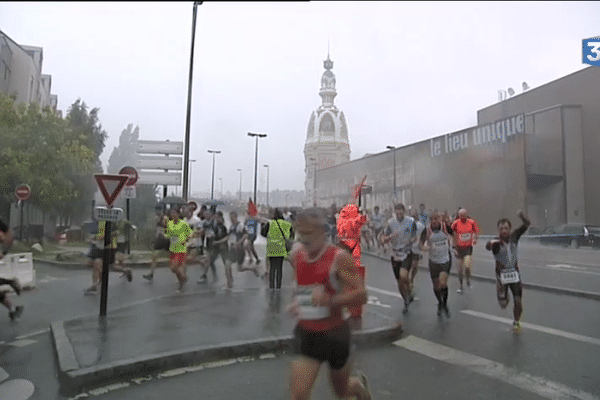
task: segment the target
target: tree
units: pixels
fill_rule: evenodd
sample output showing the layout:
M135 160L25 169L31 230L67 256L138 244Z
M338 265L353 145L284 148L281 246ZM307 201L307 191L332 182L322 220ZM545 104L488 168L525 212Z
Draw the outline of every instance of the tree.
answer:
M117 174L120 170L122 168L126 166L131 166L135 167L137 155L136 151L137 149L137 142L139 138L139 126L137 126L133 129L133 124L129 124L126 129L123 130L119 139L119 145L113 149L109 159L107 170L109 174Z
M55 213L62 216L75 217L81 213L83 201L93 195L95 188L91 189L89 183L93 184L91 175L97 170L99 160L97 152L98 146L90 147L91 140L85 134L83 129L76 129L67 121L62 119L48 108L42 110L35 102L28 105L21 103L16 105L14 99L0 95L0 136L3 146L0 150L0 188L0 197L6 202L12 202L15 187L21 183L27 183L33 190L29 201L46 213Z

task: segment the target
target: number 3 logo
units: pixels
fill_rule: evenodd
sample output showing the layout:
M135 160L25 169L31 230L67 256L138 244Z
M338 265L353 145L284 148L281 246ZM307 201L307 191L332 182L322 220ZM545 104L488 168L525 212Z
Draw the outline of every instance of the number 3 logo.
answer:
M587 55L588 60L593 61L591 62L600 61L600 42L589 42L588 41L587 46L592 48L590 51L595 54L595 57L591 56L592 55Z

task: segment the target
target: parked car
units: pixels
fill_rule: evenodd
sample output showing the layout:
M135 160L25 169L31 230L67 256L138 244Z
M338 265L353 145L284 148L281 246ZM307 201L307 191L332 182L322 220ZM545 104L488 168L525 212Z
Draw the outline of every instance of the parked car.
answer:
M548 228L544 231L540 239L540 244L555 244L577 248L581 246L590 246L597 249L600 249L600 226L593 225L589 225L582 223L570 223Z

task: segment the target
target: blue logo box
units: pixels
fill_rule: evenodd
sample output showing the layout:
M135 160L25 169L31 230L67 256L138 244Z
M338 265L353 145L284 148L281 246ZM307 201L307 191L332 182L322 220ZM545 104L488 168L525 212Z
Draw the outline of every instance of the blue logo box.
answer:
M583 63L595 66L600 66L600 36L595 38L583 39L582 43L583 49L582 53Z

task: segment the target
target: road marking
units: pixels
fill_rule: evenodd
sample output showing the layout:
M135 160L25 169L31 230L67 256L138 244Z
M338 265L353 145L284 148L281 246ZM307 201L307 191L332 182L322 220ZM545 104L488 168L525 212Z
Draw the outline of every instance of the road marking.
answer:
M539 331L545 333L563 337L569 339L575 340L600 346L600 339L590 337L546 327L523 322L521 322L521 327ZM476 311L468 310L461 310L461 313L463 313L477 317L483 318L512 325L513 320L492 315Z
M430 358L468 369L479 374L484 375L520 388L549 399L558 400L571 400L575 399L586 400L600 400L592 394L579 390L573 389L565 385L538 377L529 374L490 360L432 342L413 336L409 336L392 344L426 356Z
M587 270L586 268L580 267L564 264L547 264L549 265L545 265L549 268L572 269L575 270L583 271Z
M369 296L368 299L367 304L372 305L379 306L385 308L391 308L391 306L389 305L380 303L379 299L377 297L373 296Z
M8 345L16 347L24 347L38 342L34 340L22 339L23 340L19 340L9 343L8 344Z
M367 286L368 291L371 291L395 297L402 299L402 296L397 292L393 292L382 289L377 288L375 287Z
M17 340L24 339L39 335L46 333L50 331L50 328L47 328L45 329L27 334L16 337Z

